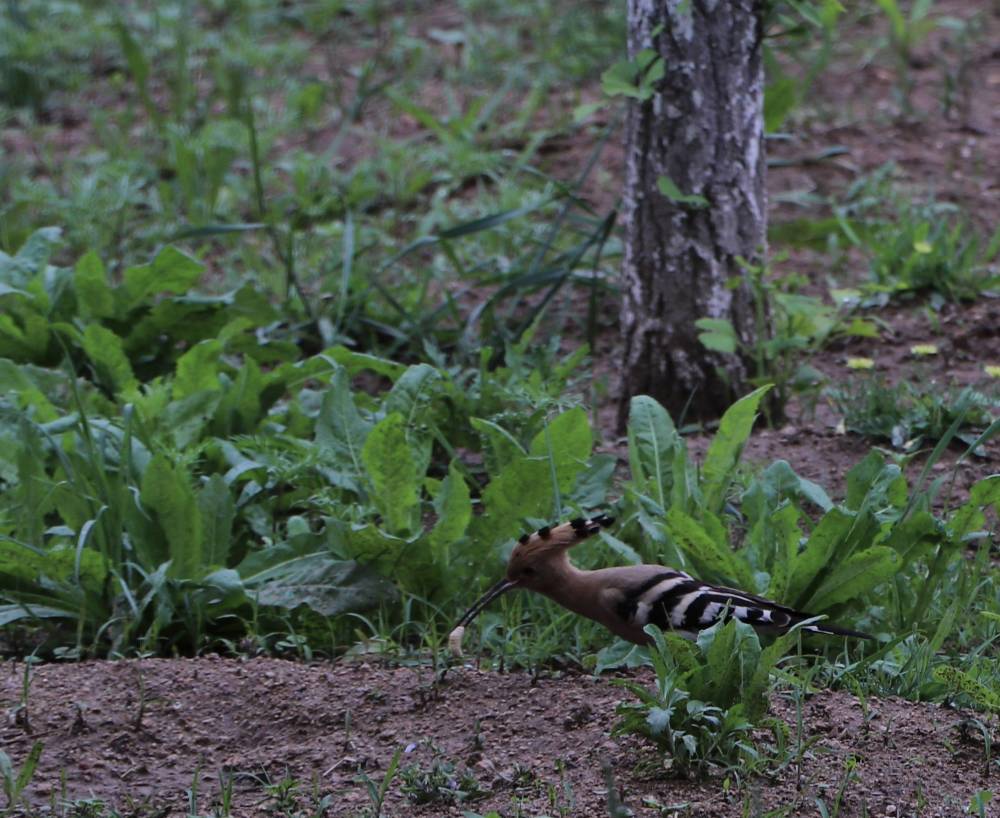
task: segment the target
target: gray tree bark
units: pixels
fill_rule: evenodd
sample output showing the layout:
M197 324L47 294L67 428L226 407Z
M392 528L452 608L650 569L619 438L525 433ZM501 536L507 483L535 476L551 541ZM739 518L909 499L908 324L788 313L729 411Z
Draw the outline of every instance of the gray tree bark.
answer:
M763 136L763 0L628 0L629 54L634 57L641 49L652 48L664 59L665 74L651 99L631 104L627 122L626 185L623 206L625 233L622 321L625 352L618 425L624 428L631 396L647 393L663 403L675 418L686 406L689 417L718 417L735 395L744 393L751 364L744 354L724 355L707 351L699 341L695 320L706 317L729 319L744 345L753 343L757 331L751 293L737 258L759 264L764 248L766 226ZM659 177L668 177L683 194L705 197L707 207L672 200L658 190ZM742 278L738 287L728 285L732 277Z

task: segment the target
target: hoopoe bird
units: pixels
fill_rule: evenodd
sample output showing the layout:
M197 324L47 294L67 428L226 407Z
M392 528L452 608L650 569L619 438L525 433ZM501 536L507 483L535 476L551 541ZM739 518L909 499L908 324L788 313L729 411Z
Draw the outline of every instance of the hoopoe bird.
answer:
M578 518L554 527L545 527L521 537L510 556L505 577L492 586L461 618L449 637L449 647L456 656L461 656L461 644L465 629L488 604L509 590L523 588L543 594L569 610L598 622L615 634L633 643L649 644L651 639L643 630L648 623L693 640L699 631L716 623L721 618L736 618L762 632L781 634L813 616L749 593L700 581L680 570L653 564L582 570L573 565L568 556L569 549L614 523L612 518L602 514L589 519ZM802 630L829 635L873 639L868 634L824 623L809 623Z

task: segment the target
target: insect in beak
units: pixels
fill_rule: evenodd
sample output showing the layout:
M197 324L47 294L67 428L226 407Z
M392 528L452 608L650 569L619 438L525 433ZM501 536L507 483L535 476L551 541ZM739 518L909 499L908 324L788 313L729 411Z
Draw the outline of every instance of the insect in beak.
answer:
M465 627L470 624L479 613L492 601L507 591L517 586L518 582L503 578L496 583L472 606L463 615L449 635L448 643L450 651L457 657L462 657L461 645Z

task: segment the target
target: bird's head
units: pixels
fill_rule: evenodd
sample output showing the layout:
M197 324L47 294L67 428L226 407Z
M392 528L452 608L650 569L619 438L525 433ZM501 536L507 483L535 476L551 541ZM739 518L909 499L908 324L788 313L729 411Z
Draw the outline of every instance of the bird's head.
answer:
M508 563L505 578L509 588L520 587L544 593L555 583L559 581L559 568L565 563L567 550L613 523L613 519L603 514L589 519L578 518L554 527L544 527L531 534L522 536L511 553Z
M588 519L578 518L554 527L545 527L531 534L523 536L513 550L509 559L505 577L494 585L462 616L452 633L453 652L460 652L461 635L466 627L485 606L507 591L516 588L524 588L545 593L559 580L559 567L565 559L568 549L613 523L613 518L603 514Z

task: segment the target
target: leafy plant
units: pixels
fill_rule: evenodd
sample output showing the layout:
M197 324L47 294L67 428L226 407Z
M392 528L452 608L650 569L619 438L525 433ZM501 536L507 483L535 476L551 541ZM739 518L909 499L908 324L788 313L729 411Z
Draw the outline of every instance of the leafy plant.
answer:
M629 422L629 455L633 476L620 514L624 524L616 536L601 535L616 551L632 561L656 562L683 568L706 580L744 588L803 610L843 619L851 610L873 612L866 599L886 617L878 590L896 582L894 619L911 627L951 628L953 617L937 621L927 616L929 603L957 560L963 543L984 521L982 509L994 505L996 481L988 478L974 485L968 501L943 522L928 512L929 498L917 484L912 491L898 466L874 451L848 472L845 501L836 505L821 486L800 477L783 461L777 461L750 478L739 476L739 457L765 390L759 389L734 404L724 416L699 470L691 463L685 444L662 407L644 396L632 400ZM958 430L954 421L932 454L933 464ZM979 444L996 431L980 436Z
M236 640L241 629L269 610L305 608L324 617L391 604L398 596L385 577L425 600L442 597L463 582L452 566L473 519L472 501L486 475L494 479L482 496L487 513L476 535L492 547L516 529L520 516L543 516L579 498L602 504L610 473L608 457L589 464L593 437L586 415L565 392L587 350L557 360L559 341L531 350L535 327L507 347L503 366L485 349L473 371L454 366L406 365L335 346L309 358L279 341L273 353L245 333L253 325L236 301L221 300L204 314L205 301L187 291L200 267L187 256L165 248L146 270L126 269L123 284L113 287L93 253L83 258L73 273L46 265L57 234L41 232L6 263L13 283L29 288L9 293L31 324L32 309L42 320L56 295L65 300L65 332L12 359L0 359L0 380L11 387L0 401L0 434L11 444L0 453L0 475L10 487L0 519L0 591L4 624L44 620L73 623L76 654L169 646L198 650L204 639ZM202 335L186 335L186 350L155 360L128 340L148 316L171 313L181 326L198 319ZM354 391L349 379L365 371L385 380L390 387L375 395ZM481 450L484 470L477 474L456 454L459 446ZM91 376L77 380L56 367L56 349ZM116 302L135 305L134 324L118 323ZM577 477L592 468L591 484L577 488ZM28 298L50 286L53 298ZM435 524L425 530L423 519L433 509Z
M829 230L835 229L852 245L867 254L872 281L862 287L862 303L869 306L884 304L892 297L930 291L932 304L940 304L942 299L957 301L973 299L981 292L994 290L1000 282L995 268L1000 254L1000 228L987 238L979 234L953 204L932 199L919 200L906 193L894 179L896 165L887 163L851 185L841 200L833 203L834 220L822 222Z
M663 58L652 49L642 49L631 59L622 60L615 63L602 74L601 80L604 93L610 96L620 95L633 98L639 101L646 101L652 98L657 83L665 76L666 68Z
M833 406L843 417L847 430L873 438L889 440L894 448L913 452L926 441L938 441L959 417L963 428L981 431L991 424L995 416L1000 414L1000 394L991 397L987 392L953 386L943 389L933 381L900 380L892 386L881 374L866 374L853 377L841 384L829 387L826 392ZM976 440L976 433L964 431L955 436L968 445Z
M976 791L965 811L970 815L978 816L978 818L986 818L988 804L994 799L994 793L990 790L985 789Z
M746 265L746 279L749 283L754 304L755 324L754 340L748 344L737 333L729 319L703 317L695 322L700 331L699 340L708 349L725 354L740 353L754 361L754 374L751 381L757 385L772 384L774 388L763 408L770 424L782 420L789 399L794 395L802 396L815 391L824 377L806 361L806 355L819 349L834 336L878 333L870 323L856 320L848 325L840 312L817 297L798 292L805 281L799 276L772 277L765 266Z
M43 751L43 744L37 741L33 744L19 770L15 770L12 761L5 751L0 750L0 775L7 800L7 810L13 810L17 808L23 797L22 793L30 783Z
M670 754L672 768L681 775L706 773L716 767L735 767L743 758L757 758L752 731L766 709L766 693L770 671L796 638L794 634L786 634L765 650L761 649L756 633L751 627L733 619L702 631L699 635L696 649L680 637L664 633L654 626L647 626L646 631L653 640L650 656L656 675L656 687L651 691L635 681L626 679L614 681L635 695L639 702L624 702L616 709L621 719L614 729L615 735L638 734L653 740L661 750Z
M134 397L140 380L147 381L180 364L181 350L213 338L216 356L222 351L220 335L231 351L239 351L264 362L288 357L288 345L278 344L266 351L246 333L274 320L277 313L252 285L219 297L195 297L189 292L202 277L203 265L170 245L159 251L150 263L125 269L120 285L112 285L104 265L94 252L81 257L74 270L49 264L62 232L54 227L36 231L13 256L0 252L0 300L6 306L0 320L0 356L19 363L55 366L67 353L107 394Z
M898 0L876 0L876 4L883 13L889 25L889 35L883 40L884 46L890 49L896 64L897 76L897 93L903 113L908 115L912 113L911 98L913 86L912 70L916 61L916 50L936 28L943 24L943 19L932 15L934 0L915 0L909 4L908 14Z
M992 267L1000 257L1000 228L985 244L964 219L955 216L949 206L932 203L901 207L896 218L873 231L867 246L870 256L871 271L876 287L890 294L905 292L931 290L952 301L976 298L979 293L1000 287L1000 276Z
M979 667L974 667L966 671L950 666L942 666L935 668L933 675L935 680L945 685L951 695L958 695L969 698L976 706L995 716L1000 715L1000 686L997 681L995 662L985 660L978 663Z
M369 796L370 806L368 814L372 818L380 818L383 814L383 806L390 787L398 772L400 759L404 750L404 746L399 746L394 752L381 781L377 783L364 773L359 776L359 780L363 783Z
M487 795L471 771L467 769L459 771L452 762L442 757L436 750L432 763L427 767L416 763L401 767L398 773L401 791L415 804L439 803L444 804L473 801Z
M778 132L790 114L808 98L812 86L828 65L833 53L839 20L846 8L837 0L818 0L814 2L802 2L783 0L772 0L765 4L765 45L764 56L767 81L764 98L764 112L765 128L768 133ZM795 71L785 71L777 54L795 63Z

